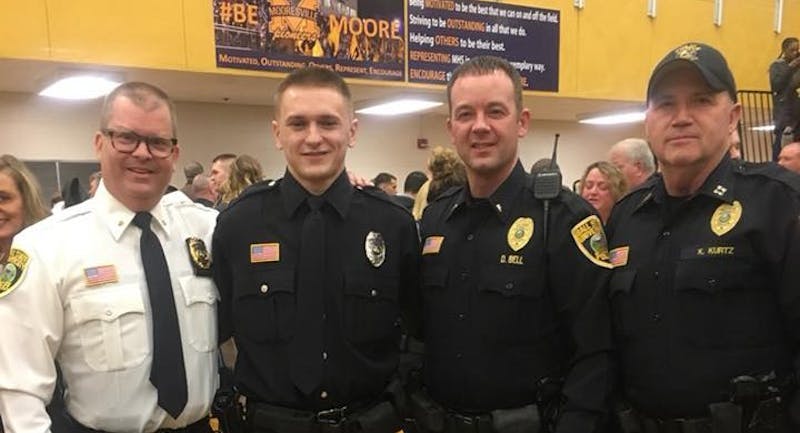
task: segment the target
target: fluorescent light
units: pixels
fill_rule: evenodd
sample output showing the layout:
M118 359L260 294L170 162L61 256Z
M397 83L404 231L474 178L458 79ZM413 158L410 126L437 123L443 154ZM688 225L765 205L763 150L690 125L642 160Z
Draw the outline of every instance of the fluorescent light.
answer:
M582 119L579 120L579 123L598 125L609 125L631 123L642 122L645 118L645 112L641 111L634 112L630 112L604 115L599 115Z
M360 114L390 116L411 113L425 110L443 105L442 102L429 101L417 99L401 99L393 101L374 105L357 110L355 111Z
M774 125L762 125L764 126L760 126L750 127L749 129L753 131L774 131L775 127Z
M41 91L39 95L61 99L78 100L94 99L105 95L121 84L103 77L87 75L79 75L60 79Z

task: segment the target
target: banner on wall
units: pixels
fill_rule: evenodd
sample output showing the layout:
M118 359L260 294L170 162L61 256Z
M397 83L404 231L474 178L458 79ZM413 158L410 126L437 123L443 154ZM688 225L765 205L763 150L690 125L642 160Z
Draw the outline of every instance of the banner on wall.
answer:
M525 90L558 91L560 11L480 1L464 0L408 0L407 18L408 32L408 73L410 82L421 83L445 84L456 66L478 55L493 55L507 59L520 72Z
M216 50L216 62L218 67L284 72L311 65L331 68L343 76L390 81L405 81L405 35L403 20L404 9L402 0L380 1L360 0L212 0Z

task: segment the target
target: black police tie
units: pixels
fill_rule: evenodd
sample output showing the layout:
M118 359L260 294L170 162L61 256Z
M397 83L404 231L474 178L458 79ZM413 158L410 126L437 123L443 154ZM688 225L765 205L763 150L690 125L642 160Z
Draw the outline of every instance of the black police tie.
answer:
M152 216L149 212L137 212L132 223L142 230L140 241L140 251L149 293L153 325L153 358L150 376L150 380L158 392L158 404L175 419L180 415L187 402L187 386L180 332L169 271L162 247L157 237L150 227Z
M290 346L291 365L290 376L295 384L305 395L310 395L322 381L324 310L323 300L324 296L325 250L325 240L324 219L321 210L324 201L321 197L309 196L307 202L310 209L304 220L301 234L296 293L297 305L297 324L295 334Z

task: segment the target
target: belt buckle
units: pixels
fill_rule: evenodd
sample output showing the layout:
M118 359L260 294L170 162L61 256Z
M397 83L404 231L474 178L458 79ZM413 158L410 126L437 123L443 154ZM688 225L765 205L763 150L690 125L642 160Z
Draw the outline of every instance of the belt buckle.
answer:
M315 417L317 422L321 424L336 425L340 424L346 420L345 412L347 411L347 406L342 406L344 407L330 409L317 412Z

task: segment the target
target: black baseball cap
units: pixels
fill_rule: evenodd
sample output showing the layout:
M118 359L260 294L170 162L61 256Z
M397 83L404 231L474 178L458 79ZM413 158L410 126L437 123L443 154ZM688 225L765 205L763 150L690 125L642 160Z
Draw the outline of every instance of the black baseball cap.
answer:
M647 90L647 101L651 99L655 84L668 73L673 70L675 65L681 62L693 65L701 74L710 88L719 91L726 91L735 103L737 99L737 93L734 78L723 55L716 49L706 44L695 42L688 42L670 51L658 64L654 69L650 77Z

